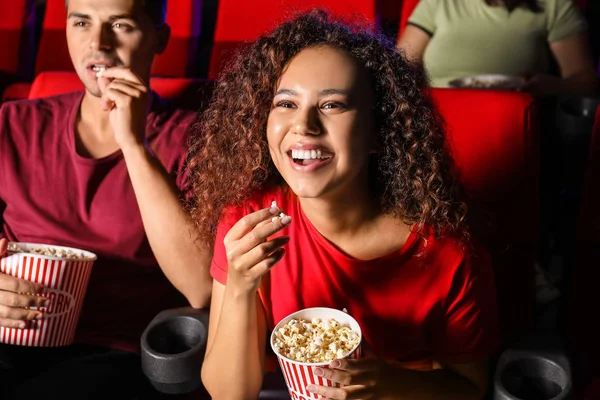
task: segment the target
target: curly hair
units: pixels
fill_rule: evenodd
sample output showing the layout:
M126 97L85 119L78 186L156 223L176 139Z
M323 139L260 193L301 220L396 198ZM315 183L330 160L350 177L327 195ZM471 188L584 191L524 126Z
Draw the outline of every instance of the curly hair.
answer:
M329 46L347 52L367 71L374 93L374 112L381 151L371 159L369 179L382 212L399 217L406 223L432 227L436 233L462 229L466 213L466 205L448 152L440 118L427 94L427 80L422 67L412 63L385 37L368 32L358 24L348 24L320 10L315 10L283 24L242 51L228 64L218 82L210 104L191 127L191 144L188 161L190 183L195 197L190 214L199 231L199 239L213 240L222 210L227 206L238 206L258 191L285 184L270 157L266 135L267 120L278 80L289 61L303 49L315 46Z

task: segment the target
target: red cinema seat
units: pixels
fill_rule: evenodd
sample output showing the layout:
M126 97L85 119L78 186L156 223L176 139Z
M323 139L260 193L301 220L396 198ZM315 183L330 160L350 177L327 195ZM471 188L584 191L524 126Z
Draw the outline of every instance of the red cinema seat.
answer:
M30 77L34 52L35 14L35 1L31 0L13 0L0 2L0 92L8 84L17 79L25 79Z
M70 71L74 69L70 59L66 39L66 15L65 2L62 0L46 0L45 14L44 16L35 67L35 74L45 71Z
M338 16L354 16L374 24L376 23L375 0L254 0L250 1L228 0L220 0L218 5L216 26L213 41L213 45L209 69L209 79L216 79L223 67L234 52L246 43L255 40L275 27L280 23L294 16L298 13L317 8L325 9Z
M156 57L152 66L151 74L154 76L173 77L189 77L194 76L197 53L199 46L201 23L201 12L202 0L172 0L168 2L166 22L171 26L171 37L167 46L164 52Z
M208 80L189 78L174 78L152 77L150 81L150 87L162 97L175 100L180 106L191 109L197 109L208 100L212 92L213 82ZM84 89L85 88L75 72L61 71L49 71L40 73L35 79L31 87L29 94L29 99L33 99L52 96Z
M535 303L535 261L539 227L539 195L538 182L539 160L539 137L533 97L521 93L455 89L432 89L432 95L445 122L452 153L464 187L474 206L485 211L486 218L477 228L477 233L483 240L490 252L494 266L499 298L500 326L506 344L518 339L529 330L532 321Z
M585 175L585 181L582 195L576 235L576 247L572 269L572 291L569 299L568 328L569 343L571 344L578 379L576 383L579 390L583 390L594 379L600 379L600 327L595 323L600 309L600 300L597 295L598 287L600 283L600 109L598 109L591 139Z
M398 38L400 38L407 24L412 13L418 4L420 0L402 0L402 8L400 16L399 27ZM480 1L482 0L475 0Z
M377 0L376 2L377 12L382 21L397 21L400 14L403 1L401 0Z

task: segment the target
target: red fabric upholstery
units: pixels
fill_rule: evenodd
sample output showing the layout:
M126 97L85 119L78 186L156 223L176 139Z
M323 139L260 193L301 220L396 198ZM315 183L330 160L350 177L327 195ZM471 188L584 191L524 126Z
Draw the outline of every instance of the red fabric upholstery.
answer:
M377 11L382 21L397 21L400 14L403 1L395 0L377 0L376 3Z
M73 70L66 41L66 17L65 2L62 0L47 0L45 10L42 31L36 60L35 71L36 75L43 71L68 71Z
M27 77L31 71L31 67L29 63L33 60L30 55L33 53L33 41L35 17L35 12L34 1L30 0L12 0L0 2L0 75L7 74L23 77Z
M168 2L167 15L167 23L171 26L172 37L164 53L156 57L151 71L152 75L179 77L188 76L188 72L193 71L200 29L200 0L178 0ZM35 69L36 74L45 71L69 71L73 70L65 37L66 23L66 13L64 0L47 0L46 10Z
M160 96L178 101L183 106L187 108L196 109L202 105L208 98L212 90L213 82L201 79L185 78L172 78L152 77L150 81L150 85ZM74 72L58 71L41 72L33 82L28 98L33 99L66 93L83 89L84 87L77 75Z
M9 85L2 94L2 102L6 101L27 99L28 98L32 83L27 82L20 82Z
M402 34L405 28L412 13L418 4L420 0L403 0L402 5L402 10L400 16L399 30L398 37L399 39ZM474 0L477 1L483 1L481 0Z
M171 26L171 37L168 45L164 53L156 57L151 70L152 75L157 76L180 77L193 76L200 35L201 21L201 0L176 0L178 1L168 1L167 16L166 22Z
M585 399L583 400L595 400L600 399L600 378L598 378L588 387L585 394Z
M250 1L228 0L220 0L218 5L217 18L209 70L209 78L215 79L235 49L247 42L255 40L261 35L268 32L282 22L298 13L315 8L323 8L336 15L349 16L354 16L372 23L376 23L375 0L256 0Z
M452 153L466 191L473 203L483 208L490 217L490 223L478 228L478 232L490 251L496 272L502 333L506 342L511 342L522 334L531 326L534 304L534 263L538 235L539 213L538 175L539 167L539 136L537 126L537 113L531 96L522 93L451 89L432 89L432 95L445 122Z
M598 109L589 150L589 154L576 236L577 238L575 259L572 271L573 276L572 289L569 305L568 333L570 337L568 342L572 344L576 370L579 378L577 384L580 389L588 385L593 378L600 378L600 330L595 322L600 306L600 301L596 295L600 281L599 253L600 249L600 187L599 183L600 179L600 109Z

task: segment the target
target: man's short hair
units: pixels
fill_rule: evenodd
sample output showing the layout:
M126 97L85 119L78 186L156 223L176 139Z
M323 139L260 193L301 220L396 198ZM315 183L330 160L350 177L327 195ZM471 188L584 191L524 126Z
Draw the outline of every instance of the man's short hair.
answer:
M169 0L140 0L144 9L145 13L149 16L156 26L160 26L164 24L166 20L167 2ZM65 0L65 4L68 5L68 0Z

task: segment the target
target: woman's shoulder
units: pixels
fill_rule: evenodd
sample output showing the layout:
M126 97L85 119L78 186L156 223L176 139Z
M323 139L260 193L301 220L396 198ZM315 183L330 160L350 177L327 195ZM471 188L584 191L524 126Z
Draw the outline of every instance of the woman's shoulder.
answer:
M440 262L438 263L447 267L453 264L456 268L466 265L470 266L482 263L486 265L490 263L487 251L481 242L474 236L466 232L460 231L444 231L440 233L436 233L432 228L425 228L419 232L422 238L423 244L423 251L426 257L433 257Z

